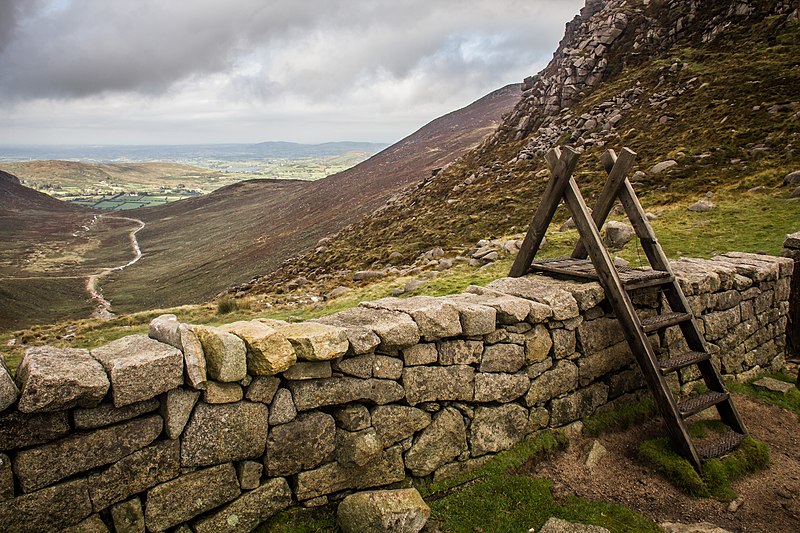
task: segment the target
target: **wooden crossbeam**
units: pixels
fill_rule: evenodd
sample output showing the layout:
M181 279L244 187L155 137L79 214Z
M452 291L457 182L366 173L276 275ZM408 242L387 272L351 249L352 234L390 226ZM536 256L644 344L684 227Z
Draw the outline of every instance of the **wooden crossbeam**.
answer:
M528 271L545 235L547 228L555 213L570 178L574 172L579 158L579 153L566 146L563 151L556 148L549 151L547 155L548 161L556 161L551 170L551 176L538 207L532 219L527 233L520 248L519 252L511 268L509 276L518 277L525 275Z

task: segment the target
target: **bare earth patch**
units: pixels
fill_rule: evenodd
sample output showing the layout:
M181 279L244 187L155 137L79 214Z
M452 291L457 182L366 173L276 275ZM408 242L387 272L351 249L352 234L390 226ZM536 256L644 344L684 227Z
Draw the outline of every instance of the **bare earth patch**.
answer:
M546 477L554 480L553 492L557 498L572 495L617 503L646 515L659 523L670 522L694 523L709 522L731 531L800 531L800 417L792 412L752 400L742 395L735 395L735 402L750 432L769 446L771 463L768 469L748 476L731 484L740 497L732 504L715 500L689 497L674 487L652 468L635 458L640 442L664 435L663 423L657 418L622 432L604 435L596 439L609 451L592 470L585 465L587 454L595 439L588 437L573 439L567 453L549 461L536 465L524 473L537 477Z

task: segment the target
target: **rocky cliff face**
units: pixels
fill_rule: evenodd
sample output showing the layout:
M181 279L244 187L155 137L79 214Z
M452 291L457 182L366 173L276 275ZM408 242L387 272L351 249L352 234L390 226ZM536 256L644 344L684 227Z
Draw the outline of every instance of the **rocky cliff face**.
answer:
M620 71L625 64L641 63L666 54L678 42L709 43L734 26L776 15L798 17L798 3L790 0L769 1L745 0L718 2L707 0L587 0L580 14L567 24L565 34L549 65L541 73L524 79L523 98L493 136L487 147L503 142L533 137L522 154L542 155L546 149L553 146L565 129L562 125L569 116L569 108L586 97L603 82ZM577 145L594 144L595 137L584 138L582 134L599 126L609 132L632 103L628 101L642 92L631 88L612 102L602 104L598 113L569 122L578 134L569 139Z

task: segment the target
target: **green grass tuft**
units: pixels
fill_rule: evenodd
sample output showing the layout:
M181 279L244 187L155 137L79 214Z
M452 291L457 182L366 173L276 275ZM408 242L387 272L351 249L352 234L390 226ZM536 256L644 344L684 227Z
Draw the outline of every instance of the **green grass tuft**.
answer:
M229 314L239 309L238 302L234 299L226 296L218 300L217 305L217 314L222 315Z
M750 380L746 383L729 383L729 390L735 392L746 395L750 397L779 407L793 412L800 415L800 390L796 389L791 390L785 394L769 391L752 385L753 382L764 377L769 377L790 383L797 384L796 377L781 373L769 373L757 377Z
M647 518L618 505L571 497L562 502L556 501L552 494L552 480L517 475L517 470L531 461L541 460L568 446L568 439L560 432L542 432L534 438L498 455L483 467L437 483L419 483L418 487L431 506L433 519L438 520L445 531L472 533L477 528L498 533L526 531L531 528L539 529L552 515L575 522L599 525L615 532L659 531L656 524Z
M730 483L748 474L766 468L770 463L767 445L748 434L744 439L736 451L722 458L712 459L703 462L703 475L698 474L689 461L675 452L667 438L649 440L642 443L638 454L640 459L658 468L672 484L690 496L699 497L712 497L722 501L732 501L738 494L731 488ZM716 426L712 424L701 423L702 432L690 427L690 433L702 434Z
M623 405L613 410L599 413L592 416L584 420L583 434L596 437L605 433L620 431L624 430L635 424L642 422L657 414L657 410L654 401L649 397L637 402Z

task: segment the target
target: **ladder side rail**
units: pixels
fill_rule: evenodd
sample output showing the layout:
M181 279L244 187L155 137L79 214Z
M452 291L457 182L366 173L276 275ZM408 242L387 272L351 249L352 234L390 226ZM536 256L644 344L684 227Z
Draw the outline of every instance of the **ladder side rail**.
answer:
M620 192L620 199L637 234L642 241L642 247L653 268L666 271L673 275L673 280L668 287L663 291L672 311L690 313L693 318L689 321L681 323L680 327L690 349L699 352L709 352L707 343L696 322L694 315L677 279L674 279L674 274L660 244L656 239L652 228L629 180L625 179ZM697 364L705 383L711 390L718 392L726 392L726 388L718 369L711 360L707 360ZM717 405L716 408L722 420L739 433L748 433L741 417L730 399L728 400Z
M598 228L602 227L609 215L618 196L620 190L627 175L635 162L637 153L624 147L618 158L612 149L604 153L602 160L608 174L606 182L596 201L592 214L593 221ZM571 258L585 259L589 256L582 239L575 245Z
M579 154L566 146L562 152L555 147L547 153L548 163L553 160L555 165L550 165L551 175L541 200L531 221L529 228L509 273L509 277L520 277L527 273L540 246L549 225L554 215L568 182L577 165Z
M701 469L701 459L691 440L688 430L679 412L677 405L659 368L659 363L646 335L633 305L624 289L608 252L603 245L596 225L588 213L588 209L574 180L570 178L565 194L565 199L603 287L621 325L627 341L632 350L660 410L669 433L674 443L696 468Z

